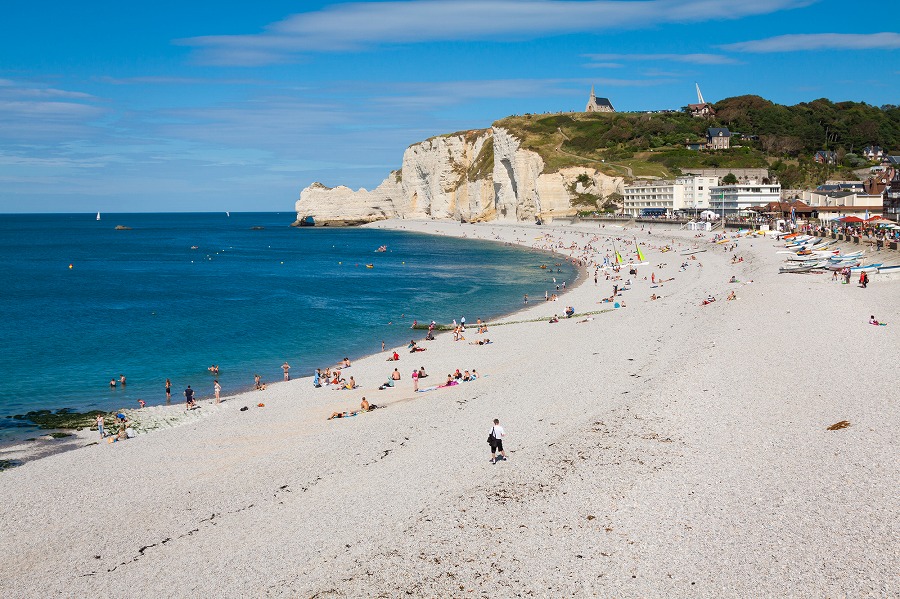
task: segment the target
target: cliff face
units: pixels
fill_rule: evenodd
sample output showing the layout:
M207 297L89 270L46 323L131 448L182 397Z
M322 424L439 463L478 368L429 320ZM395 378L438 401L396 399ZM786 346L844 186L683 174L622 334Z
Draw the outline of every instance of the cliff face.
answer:
M609 177L592 169L575 167L544 174L544 161L537 153L522 149L519 141L501 127L464 132L434 138L412 145L405 151L401 169L393 173L372 191L361 189L355 192L344 186L329 188L317 182L303 190L296 204L298 221L312 216L317 225L340 225L357 224L390 218L445 218L469 221L503 220L528 220L573 214L574 210L570 204L570 190L578 186L577 191L585 193L609 193L621 189L621 178ZM585 173L591 179L591 184L576 183L575 178Z

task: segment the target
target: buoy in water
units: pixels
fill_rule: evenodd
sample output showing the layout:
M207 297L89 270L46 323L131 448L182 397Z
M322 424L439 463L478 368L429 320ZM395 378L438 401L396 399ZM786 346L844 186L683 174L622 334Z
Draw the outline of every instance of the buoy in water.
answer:
M70 263L68 267L69 269L73 269L73 264Z

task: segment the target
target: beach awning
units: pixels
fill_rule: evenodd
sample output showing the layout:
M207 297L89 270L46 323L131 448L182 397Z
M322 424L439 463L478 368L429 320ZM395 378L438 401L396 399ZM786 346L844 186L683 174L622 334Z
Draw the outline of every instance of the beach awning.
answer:
M855 216L845 216L836 220L846 223L862 223L867 222L863 219Z

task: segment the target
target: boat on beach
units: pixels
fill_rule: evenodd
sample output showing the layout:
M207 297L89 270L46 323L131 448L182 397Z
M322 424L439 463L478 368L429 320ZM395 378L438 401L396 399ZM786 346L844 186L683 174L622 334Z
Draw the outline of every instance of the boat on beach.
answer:
M851 273L873 273L879 270L883 263L874 263L863 266L851 267L850 269Z
M805 264L793 266L791 265L786 265L779 268L779 274L790 273L806 273L810 272L819 267L818 263L814 264L808 265Z

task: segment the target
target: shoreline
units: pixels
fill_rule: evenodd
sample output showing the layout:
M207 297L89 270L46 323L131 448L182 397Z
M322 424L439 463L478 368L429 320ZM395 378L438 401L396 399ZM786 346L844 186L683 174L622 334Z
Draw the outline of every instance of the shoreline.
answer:
M0 459L12 462L9 467L16 467L33 460L91 445L96 441L97 428L89 426L81 429L69 428L40 428L36 424L34 429L27 433L28 437L0 442ZM183 412L188 415L183 399L176 400L174 394L171 402L149 403L143 408L120 408L107 412L107 426L116 413L124 413L133 424L137 434L150 433L164 426L180 426L179 419L171 414L163 414L159 412ZM458 221L400 221L390 220L362 225L358 228L382 228L416 234L434 235L467 239L465 235L460 236L446 233L434 233L426 231L407 231L398 223L411 222L433 223L438 222L449 225ZM467 238L507 246L516 246L526 250L536 250L554 258L564 256L553 249L543 249L528 245L513 243L485 237ZM248 383L232 394L222 396L221 403L240 398L247 399L259 390ZM559 292L560 298L583 283L589 274L585 266L575 266L575 282ZM520 305L515 309L499 313L493 320L505 319L528 309ZM267 388L298 380L312 380L313 374L289 379L290 381L274 380L266 384ZM198 405L215 406L213 394L196 395ZM380 351L353 357L352 363L379 355ZM386 347L385 351L403 351L403 345ZM448 333L446 329L436 329L436 336ZM60 433L67 435L54 438L53 435ZM58 410L49 410L55 415ZM378 226L391 223L387 226Z
M440 335L423 354L401 356L402 381L396 389L375 390L396 365L376 355L355 362L350 371L364 387L358 392L315 389L303 378L247 396L248 410L231 400L187 423L122 443L50 456L1 473L0 515L17 523L0 541L0 591L17 596L107 593L126 586L137 593L163 587L200 596L432 596L525 594L562 596L889 595L898 569L894 538L898 406L893 400L897 281L874 281L866 291L818 277L778 276L775 242L741 238L735 252L709 244L697 260L688 260L677 251L701 241L682 232L616 231L543 226L556 239L588 246L590 237L637 237L649 260L622 295L628 307L585 318L511 324L489 330L490 346L475 346ZM843 370L840 388L827 388L805 360L793 359L798 341L813 335L842 341L820 349L831 363L857 364L863 347L867 366ZM614 282L603 277L597 286L578 284L562 303L543 302L516 312L543 319L571 303L580 314L598 308ZM437 383L454 367L479 370L479 380L425 393L413 393L408 371L422 364ZM494 417L506 428L509 461L491 465L485 437ZM362 395L386 408L343 420L325 420L332 411L354 409ZM887 328L867 325L869 313L892 323ZM490 234L492 225L471 225L466 230ZM514 238L513 230L494 225L501 237ZM110 485L109 474L121 472L127 477ZM738 301L723 300L728 291L737 291ZM710 293L721 301L699 304ZM841 420L850 427L827 430ZM746 259L731 265L733 252Z

